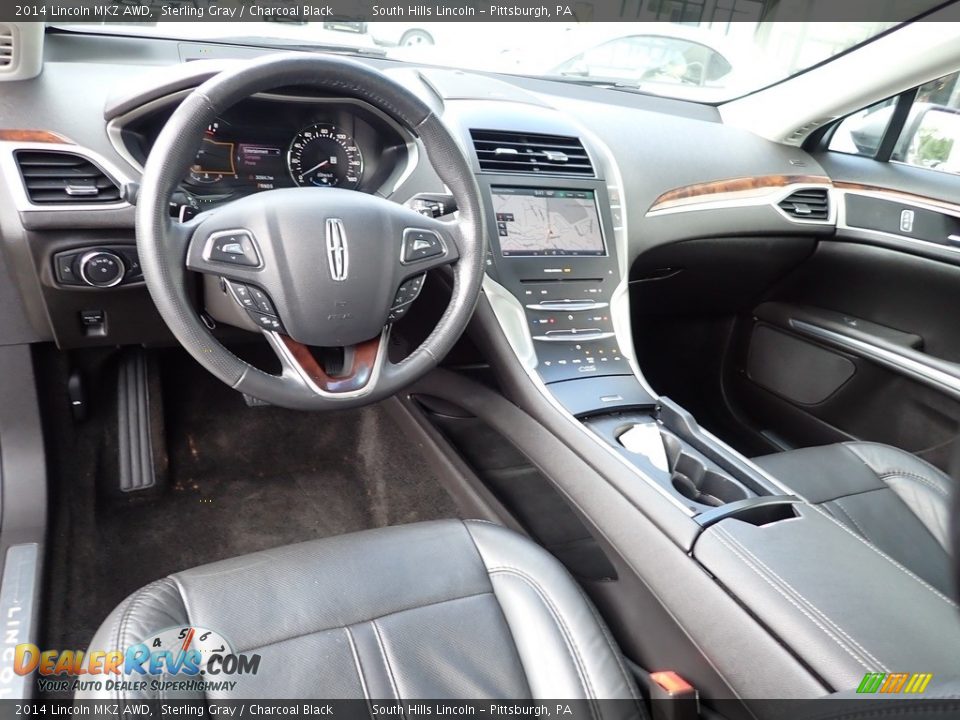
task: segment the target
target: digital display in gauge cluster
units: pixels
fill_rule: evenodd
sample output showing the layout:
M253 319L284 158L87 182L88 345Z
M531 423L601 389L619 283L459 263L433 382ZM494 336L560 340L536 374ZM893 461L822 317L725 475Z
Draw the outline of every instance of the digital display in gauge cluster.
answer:
M406 142L392 126L364 105L345 102L251 98L228 110L207 127L192 165L183 181L183 189L204 204L215 204L256 192L293 187L330 187L373 192L397 172L400 164L407 159ZM127 129L135 135L140 132L146 147L151 147L164 118L157 115Z
M363 156L352 135L331 123L313 123L287 136L263 127L245 127L219 120L208 127L186 181L200 192L253 192L291 186L358 188L363 178Z

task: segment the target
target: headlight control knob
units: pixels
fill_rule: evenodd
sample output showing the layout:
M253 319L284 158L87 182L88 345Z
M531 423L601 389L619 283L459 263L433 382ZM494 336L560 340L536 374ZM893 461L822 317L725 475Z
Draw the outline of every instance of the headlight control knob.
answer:
M82 280L87 284L94 287L107 288L115 286L123 280L126 269L122 259L117 255L108 251L95 251L88 252L81 256L79 263L79 270Z

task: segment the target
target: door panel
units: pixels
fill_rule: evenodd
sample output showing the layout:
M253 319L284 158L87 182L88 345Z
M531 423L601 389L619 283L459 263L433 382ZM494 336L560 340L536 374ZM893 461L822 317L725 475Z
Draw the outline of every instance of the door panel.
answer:
M910 451L947 470L956 448L960 416L960 326L955 309L960 307L960 266L889 248L836 240L821 243L812 257L776 287L749 317L741 319L735 333L733 370L723 379L729 395L765 436L782 447L814 445L851 439L885 442Z

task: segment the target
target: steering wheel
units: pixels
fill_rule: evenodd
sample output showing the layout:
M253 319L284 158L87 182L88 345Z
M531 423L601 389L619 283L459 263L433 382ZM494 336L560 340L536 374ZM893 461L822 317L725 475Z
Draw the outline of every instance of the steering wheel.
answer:
M183 100L157 138L144 169L136 212L136 240L146 285L159 312L179 342L203 366L230 387L271 404L298 409L321 410L363 405L388 397L420 378L443 358L465 329L480 294L486 239L479 189L468 161L440 119L418 97L377 70L345 58L284 54L265 57L207 80ZM306 87L363 100L387 114L420 139L428 159L457 202L456 222L434 220L382 197L337 188L296 188L271 190L243 197L181 224L170 217L169 200L194 161L205 129L217 116L243 98L278 87ZM250 365L221 345L200 318L189 296L190 271L216 276L250 313L281 362L282 374L273 376ZM444 265L452 267L453 285L451 302L426 340L401 362L392 363L386 355L391 324L416 294L425 271ZM309 347L343 348L342 368L330 371L317 359Z

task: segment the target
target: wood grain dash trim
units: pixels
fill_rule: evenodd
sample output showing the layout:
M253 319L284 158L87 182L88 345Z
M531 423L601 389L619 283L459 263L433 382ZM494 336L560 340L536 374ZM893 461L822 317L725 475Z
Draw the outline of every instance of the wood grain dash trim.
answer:
M48 144L73 144L71 141L56 133L50 131L40 130L18 129L4 129L0 128L0 141Z
M832 183L828 177L820 175L767 175L761 176L735 178L695 184L672 189L660 195L654 202L649 212L717 199L717 195L724 195L750 193L751 191L764 192L771 189L793 185L823 185L829 187Z

